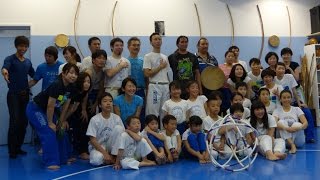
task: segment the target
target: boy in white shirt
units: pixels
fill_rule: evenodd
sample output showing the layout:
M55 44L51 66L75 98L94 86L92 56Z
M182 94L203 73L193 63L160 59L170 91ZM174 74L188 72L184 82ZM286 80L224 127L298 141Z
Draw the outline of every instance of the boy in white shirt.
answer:
M176 129L177 125L177 119L172 115L165 115L162 121L164 128L161 133L163 134L166 140L165 141L166 152L168 157L168 161L171 162L177 161L179 159L179 155L181 151L181 144L182 146L181 136L178 130Z
M90 159L90 164L97 166L103 164L111 164L115 162L115 157L118 153L117 144L118 138L123 131L124 133L124 127L122 121L119 116L111 112L113 105L113 99L110 93L105 92L101 97L100 101L99 101L102 112L98 114L91 118L87 131L86 135L90 137L89 147Z
M270 94L270 98L271 102L275 103L277 105L275 106L280 106L280 102L279 99L280 93L283 89L283 87L282 86L275 83L274 80L275 72L273 70L269 69L266 69L262 71L261 76L263 80L265 85L261 87L263 88L267 88L269 90Z
M176 117L177 121L177 129L181 135L186 129L186 120L188 116L187 115L189 112L189 107L187 101L183 99L182 100L180 96L181 94L181 87L179 82L178 81L174 81L169 84L171 99L167 100L164 104L162 108L162 111L163 109L165 115L166 115L170 114Z
M126 131L122 133L119 139L119 145L118 154L114 167L117 170L121 168L126 169L139 169L139 167L146 166L153 166L157 164L153 161L147 159L147 155L151 153L153 151L152 150L147 141L142 137L140 132L141 126L141 124L139 118L134 116L129 116L126 121L126 127L127 127Z
M257 58L252 58L251 60L250 58L249 64L251 68L251 70L252 71L248 72L247 76L251 78L251 82L252 82L251 86L253 94L254 95L250 98L253 99L257 99L258 97L258 91L264 84L261 75L262 70L261 61Z
M246 99L247 93L247 87L248 89L247 83L243 82L238 82L237 81L236 86L235 88L238 93L242 94L242 95L244 98L243 102L243 106L250 109L251 105L251 100L247 98Z

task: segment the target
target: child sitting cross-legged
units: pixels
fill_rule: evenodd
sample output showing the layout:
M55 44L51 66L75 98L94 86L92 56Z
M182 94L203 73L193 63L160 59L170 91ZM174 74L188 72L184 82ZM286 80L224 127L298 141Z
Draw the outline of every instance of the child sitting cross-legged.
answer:
M201 164L209 162L211 162L210 159L208 151L206 145L206 139L205 135L202 131L202 119L198 116L191 116L189 120L189 128L183 133L182 140L184 147L184 152L186 157L189 158L194 159L198 159Z

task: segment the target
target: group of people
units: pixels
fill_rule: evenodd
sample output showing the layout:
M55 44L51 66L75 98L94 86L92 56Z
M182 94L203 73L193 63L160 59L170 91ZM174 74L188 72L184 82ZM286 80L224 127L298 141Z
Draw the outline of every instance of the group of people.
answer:
M16 37L15 41L16 53L7 57L3 63L2 74L8 85L7 102L10 116L8 136L8 150L10 158L17 158L18 155L28 153L21 149L28 121L36 132L40 140L42 157L45 165L48 169L59 169L61 164L67 164L75 161L75 152L83 159L89 160L92 165L113 164L115 169L137 169L142 166L170 163L178 160L181 156L197 160L201 163L209 162L211 158L229 158L236 148L242 148L237 134L241 131L250 146L255 138L259 139L259 152L270 160L284 159L286 146L289 148L289 153L296 153L297 148L306 142L314 142L313 116L304 103L299 77L300 69L299 64L291 61L292 51L288 48L281 49L282 63L276 53L270 52L264 57L269 67L263 70L259 59L253 57L249 62L250 72L245 61L239 60L239 48L233 45L225 54L225 63L218 65L217 59L208 53L209 41L202 36L197 43L198 52L194 54L188 51L188 36L179 36L176 41L177 49L170 57L161 53L162 37L157 33L152 33L149 40L153 50L143 57L139 56L141 41L136 37L131 37L126 44L130 53L128 59L122 56L124 41L120 38L114 38L109 42L112 54L108 57L105 50L100 49L101 41L98 37L93 37L88 40L88 46L92 54L82 60L74 47L68 46L62 50L66 63L58 61L58 50L52 46L46 48L44 54L45 62L39 65L35 71L30 60L24 56L29 46L29 39L23 36ZM205 88L201 83L200 74L208 66L217 66L224 72L226 80L224 86L214 91ZM215 124L225 116L239 122L249 123L257 130L258 134L245 128L238 128L232 125L223 127L215 131L211 131ZM30 88L42 80L42 91L29 101ZM209 153L206 142L214 135L215 138ZM29 82L28 75L32 78Z

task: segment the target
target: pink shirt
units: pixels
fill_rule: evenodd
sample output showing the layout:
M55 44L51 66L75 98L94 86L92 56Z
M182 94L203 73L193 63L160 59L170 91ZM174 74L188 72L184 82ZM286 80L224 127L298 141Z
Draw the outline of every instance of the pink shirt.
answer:
M230 86L227 84L227 80L229 77L232 67L228 67L225 62L224 64L220 64L219 67L224 73L225 75L225 80L226 80L224 84L224 87L227 88Z

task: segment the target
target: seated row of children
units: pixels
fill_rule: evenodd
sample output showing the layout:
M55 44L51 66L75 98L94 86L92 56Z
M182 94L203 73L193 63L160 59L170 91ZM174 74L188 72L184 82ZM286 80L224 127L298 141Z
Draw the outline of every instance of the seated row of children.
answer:
M296 153L296 147L304 144L304 135L303 131L308 125L303 113L300 108L291 106L292 95L290 91L285 90L280 93L280 98L281 106L274 111L273 116L267 113L265 105L260 101L254 101L251 106L250 121L244 116L245 108L242 106L243 96L239 93L233 95L231 108L229 117L233 119L237 122L243 121L249 123L259 132L255 133L248 128L240 129L233 125L227 126L220 128L214 132L211 130L216 122L222 119L219 115L221 103L222 101L218 95L213 95L208 98L207 102L207 107L208 115L202 121L201 117L194 115L188 119L189 128L182 133L182 139L177 129L178 125L178 121L175 116L168 114L163 117L162 121L164 129L160 132L158 117L149 114L146 118L146 126L141 132L141 124L139 118L134 116L129 116L125 122L126 130L119 116L112 112L113 98L108 92L104 93L100 101L100 107L102 111L91 119L87 132L87 134L90 138L90 163L94 165L109 164L114 164L114 169L137 169L142 166L153 166L151 165L170 163L178 160L181 155L187 158L197 159L201 163L211 162L210 158L228 158L232 155L234 150L242 148L243 144L237 143L239 136L239 131L241 131L249 145L253 143L254 139L257 137L259 141L258 151L268 159L273 160L285 159L286 155L285 151L286 145L290 148L289 153ZM209 152L207 148L207 140L216 135ZM279 138L275 138L275 131L277 128L279 132ZM245 154L250 154L250 148L249 151Z

